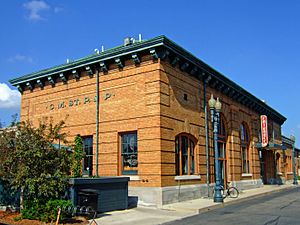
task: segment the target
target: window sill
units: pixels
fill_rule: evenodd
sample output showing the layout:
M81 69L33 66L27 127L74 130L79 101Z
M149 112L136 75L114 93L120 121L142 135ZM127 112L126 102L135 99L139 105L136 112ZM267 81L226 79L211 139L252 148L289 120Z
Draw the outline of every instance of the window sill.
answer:
M242 177L252 177L254 175L251 173L242 173Z
M288 172L285 174L289 175L293 174L293 172Z
M140 177L136 175L123 175L120 177L129 177L129 181L140 181Z
M179 180L177 181L182 180L201 180L201 176L199 175L183 175L181 176L175 176L175 180Z
M281 172L277 172L277 175L282 176L284 174Z

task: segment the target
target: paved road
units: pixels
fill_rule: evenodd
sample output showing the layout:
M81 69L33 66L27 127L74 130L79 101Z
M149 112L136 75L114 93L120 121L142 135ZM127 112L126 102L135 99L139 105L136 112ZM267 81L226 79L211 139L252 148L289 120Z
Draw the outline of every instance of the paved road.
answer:
M165 225L199 225L203 224L208 225L236 225L285 225L300 225L300 188L296 188L287 191L283 191L247 201L242 202L226 206L222 208L203 213L198 215L175 221L169 223L165 223Z

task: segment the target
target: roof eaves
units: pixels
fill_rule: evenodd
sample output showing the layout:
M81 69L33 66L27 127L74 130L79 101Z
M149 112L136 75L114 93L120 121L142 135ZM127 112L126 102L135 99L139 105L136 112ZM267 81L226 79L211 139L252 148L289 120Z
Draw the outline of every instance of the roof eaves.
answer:
M67 64L64 64L29 74L13 79L9 80L10 83L15 86L21 83L24 83L32 80L33 79L39 79L46 76L50 76L58 73L62 73L67 71L95 63L99 62L103 60L106 60L114 58L133 53L133 52L142 51L149 48L158 46L163 45L163 42L166 37L164 36L158 36L158 37L144 41L140 42L136 42L135 44L127 46L121 46L106 50L106 51L100 54L89 56L75 61Z

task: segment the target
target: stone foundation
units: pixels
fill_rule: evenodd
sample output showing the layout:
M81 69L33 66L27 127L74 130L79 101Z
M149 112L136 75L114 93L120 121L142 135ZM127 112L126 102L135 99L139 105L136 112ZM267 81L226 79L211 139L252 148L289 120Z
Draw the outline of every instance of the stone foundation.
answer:
M212 197L212 191L214 187L215 183L211 183L209 187L209 196L208 191L207 184L186 185L182 185L165 187L129 187L128 193L130 197L136 197L137 203L139 205L147 206L151 206L160 208L164 205L172 203L190 200L199 198L203 198ZM231 182L231 185L235 186L240 190L252 189L262 187L263 183L261 179L255 180L249 180L235 181Z

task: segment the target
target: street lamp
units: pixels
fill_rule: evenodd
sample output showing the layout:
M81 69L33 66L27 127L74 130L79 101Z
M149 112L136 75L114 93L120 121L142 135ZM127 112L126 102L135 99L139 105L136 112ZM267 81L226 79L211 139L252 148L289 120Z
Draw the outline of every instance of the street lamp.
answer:
M296 174L296 170L295 155L295 136L291 135L290 138L291 139L293 144L292 145L292 158L293 174L293 183L294 185L298 185L298 183Z
M222 105L218 98L215 100L212 93L209 103L208 101L210 109L211 115L211 120L213 128L214 141L215 161L215 187L214 202L223 202L223 197L221 193L221 188L220 169L219 160L218 141L218 129L220 121L220 113Z

